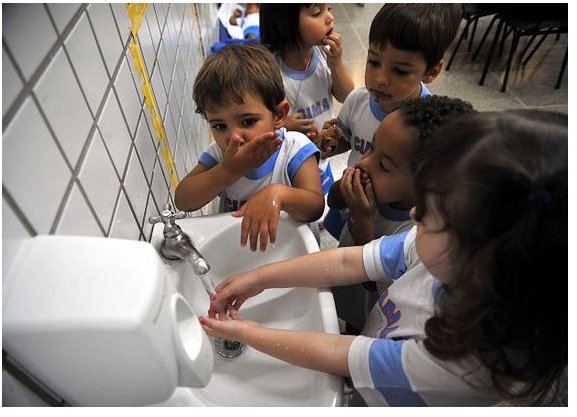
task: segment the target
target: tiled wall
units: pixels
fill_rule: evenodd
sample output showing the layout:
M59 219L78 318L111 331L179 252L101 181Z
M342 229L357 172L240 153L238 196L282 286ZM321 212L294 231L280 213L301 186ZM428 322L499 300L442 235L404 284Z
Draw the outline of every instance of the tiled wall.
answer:
M143 81L135 69L133 57L127 46L132 42L131 21L125 4L4 4L2 8L3 31L2 90L2 239L3 273L22 240L38 234L69 234L149 240L151 232L148 217L159 213L166 202L172 203L173 193L166 163L141 88ZM196 163L198 156L209 140L208 126L195 111L192 95L193 80L210 45L218 39L216 4L148 4L138 32L138 38L178 177L182 178Z

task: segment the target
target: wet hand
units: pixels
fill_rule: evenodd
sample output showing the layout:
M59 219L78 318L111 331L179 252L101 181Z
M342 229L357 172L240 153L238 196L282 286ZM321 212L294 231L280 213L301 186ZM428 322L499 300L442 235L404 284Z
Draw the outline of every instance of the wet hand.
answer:
M241 273L228 278L216 287L216 293L210 296L210 305L208 313L209 317L213 318L217 318L221 320L226 320L231 309L238 310L247 299L259 294L264 290L257 283L254 273Z
M281 191L284 186L277 184L270 184L251 196L247 202L238 210L231 214L236 217L243 217L241 229L241 246L245 246L249 239L251 251L256 251L257 247L257 242L260 241L260 250L265 252L269 239L271 244L275 244L278 223L282 206L282 202Z
M230 339L242 342L246 342L245 337L246 330L250 327L258 326L256 322L241 319L238 313L235 309L230 309L230 315L231 319L227 320L218 320L214 318L204 316L199 318L199 320L203 328L209 336L214 336L226 339Z

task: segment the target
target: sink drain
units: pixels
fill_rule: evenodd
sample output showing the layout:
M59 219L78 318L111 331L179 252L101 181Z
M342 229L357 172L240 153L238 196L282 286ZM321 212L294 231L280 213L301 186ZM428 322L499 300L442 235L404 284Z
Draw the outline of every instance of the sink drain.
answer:
M214 340L214 346L217 353L221 356L229 359L238 357L246 349L246 345L240 342L233 340L228 339L224 339L216 337Z

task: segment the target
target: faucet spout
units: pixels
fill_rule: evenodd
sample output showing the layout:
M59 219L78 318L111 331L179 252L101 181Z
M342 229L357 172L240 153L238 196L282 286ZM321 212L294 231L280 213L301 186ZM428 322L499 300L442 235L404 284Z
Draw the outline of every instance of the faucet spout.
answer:
M210 271L210 265L198 251L193 244L189 236L183 232L179 225L176 224L175 220L186 216L186 213L182 212L174 214L171 209L170 205L166 204L160 216L153 216L148 221L153 224L160 222L164 222L163 237L160 247L160 253L166 258L172 260L183 260L187 261L191 264L194 274L201 277Z

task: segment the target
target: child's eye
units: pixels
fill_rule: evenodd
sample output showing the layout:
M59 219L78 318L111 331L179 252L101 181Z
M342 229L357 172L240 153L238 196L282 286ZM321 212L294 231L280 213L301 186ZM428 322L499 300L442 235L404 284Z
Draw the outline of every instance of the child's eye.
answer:
M390 171L385 167L381 161L379 162L379 166L383 171L388 172Z
M404 76L409 74L409 72L404 70L400 68L394 68L393 70L397 75Z
M376 60L372 59L368 59L367 61L368 65L373 66L371 67L378 68L380 66L380 62Z
M241 123L243 127L247 128L253 126L257 121L257 120L253 118L248 118L250 119L244 119Z
M213 123L215 124L211 124L211 129L213 129L219 131L224 131L226 129L226 125L223 123Z

